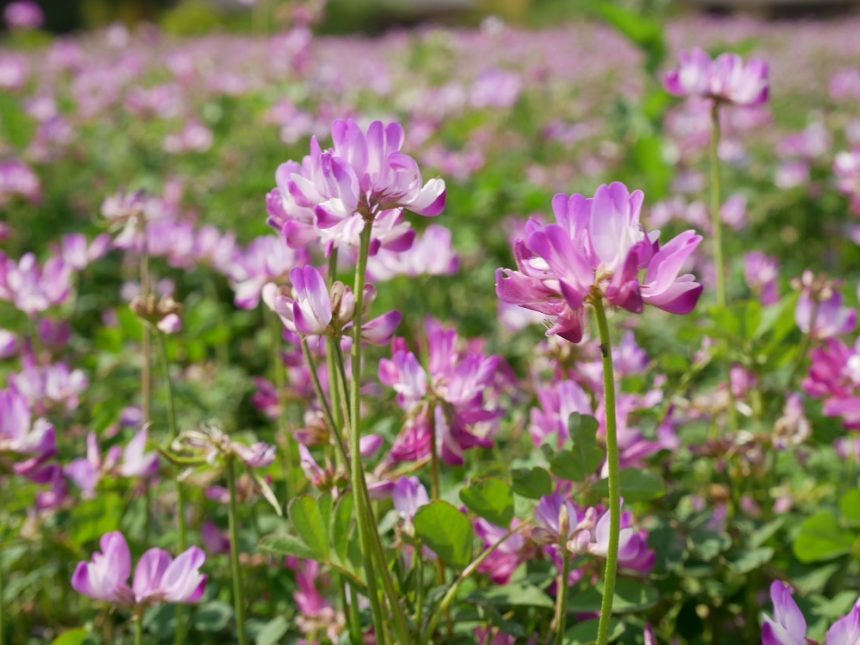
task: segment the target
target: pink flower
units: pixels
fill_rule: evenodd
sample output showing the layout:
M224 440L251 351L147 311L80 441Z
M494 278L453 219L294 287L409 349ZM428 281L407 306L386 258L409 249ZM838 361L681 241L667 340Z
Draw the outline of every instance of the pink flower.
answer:
M119 466L119 472L123 477L136 478L147 478L155 476L158 471L159 465L158 453L152 452L146 453L146 446L148 438L148 430L144 427L128 442L122 452L121 462Z
M127 583L131 570L131 554L124 536L119 532L112 532L102 536L100 540L101 551L94 553L90 562L79 562L72 578L72 586L76 591L93 599L124 604L132 604L134 597Z
M652 569L656 558L656 553L648 547L647 542L648 533L644 531L637 531L632 528L632 515L628 512L622 514L621 529L619 536L618 559L619 566L624 569L640 573L647 573ZM605 558L608 552L610 529L610 514L607 510L601 516L590 535L590 541L585 548L591 554ZM582 541L578 538L577 543Z
M5 22L10 29L30 30L39 28L43 23L44 19L44 15L38 4L32 0L15 0L7 5L3 14Z
M778 285L779 265L776 259L759 252L755 251L745 255L745 276L747 283L751 290L758 294L762 305L769 306L774 304L779 300Z
M26 58L18 54L4 52L0 54L0 90L17 91L23 89L27 82L30 74L30 68ZM3 167L4 166L0 165L0 185L2 185ZM0 189L0 201L2 201L3 191Z
M26 253L17 263L8 258L0 252L0 300L4 299L10 301L20 310L31 317L63 303L67 300L71 292L72 269L63 259L57 257L50 258L41 266L33 253Z
M333 149L323 150L313 137L309 154L301 163L286 162L276 172L277 189L267 197L269 223L279 229L289 246L303 247L317 238L322 242L328 255L336 248L357 249L361 232L367 224L374 227L369 254L374 255L382 248L401 253L411 247L415 234L401 216L404 209L427 217L440 214L445 204L445 183L439 178L424 183L416 161L400 151L404 141L403 129L397 122L385 125L378 121L372 123L365 133L353 120L336 120L332 126Z
M394 443L391 455L394 460L416 460L428 455L431 448L430 437L435 434L441 457L448 465L462 465L464 451L476 447L488 447L492 445L490 435L494 430L500 414L494 399L499 393L499 368L502 360L497 356L485 356L477 351L462 351L458 349L456 331L443 328L433 321L429 321L427 342L429 358L427 369L423 367L402 339L395 339L392 358L380 360L379 379L398 393L398 402L408 413L407 423ZM435 424L435 433L431 432L431 423Z
M508 583L519 566L526 561L529 555L526 539L520 532L507 538L479 567L479 571L490 576L491 580L496 584L503 585ZM485 520L479 518L474 521L475 532L487 548L497 543L508 533L507 529L493 525ZM515 527L521 523L515 518L511 527Z
M307 262L307 254L303 249L295 250L288 247L272 236L265 236L254 239L244 250L237 253L230 275L235 292L235 301L237 306L244 309L254 309L259 303L264 286L269 283L276 283L287 278L292 269Z
M418 509L425 505L429 504L429 498L426 489L417 477L402 477L395 482L392 494L393 503L395 509L402 519L407 522L411 523Z
M16 473L38 483L48 483L55 473L55 469L45 463L56 454L56 439L54 427L44 419L33 420L28 400L12 383L9 388L0 390L0 459L10 455L15 463L14 468Z
M42 199L42 187L38 175L27 165L21 160L13 158L0 162L0 205L4 205L10 201L16 196L21 197L31 203L39 203ZM0 89L3 89L4 71L4 57L0 53Z
M829 338L823 347L813 350L811 356L812 362L808 377L803 384L805 391L813 396L825 399L824 413L829 416L840 416L848 429L860 430L860 339L851 349L838 339Z
M795 317L798 327L804 332L819 340L850 333L856 327L857 319L857 311L842 306L843 299L841 293L834 289L832 293L826 300L815 302L809 292L805 291L801 294L795 313Z
M765 614L762 632L762 645L807 645L806 637L807 625L803 615L792 598L792 588L782 581L774 581L771 585L770 594L774 609L774 619Z
M860 642L860 602L858 602L847 615L836 621L827 632L825 640L825 645L850 645Z
M426 230L423 235L419 235L410 249L402 252L383 249L368 261L368 274L376 281L386 280L402 275L413 277L425 275L453 275L459 270L459 256L453 251L451 231L443 226L431 225Z
M321 336L328 335L338 339L347 334L352 328L355 316L355 298L351 289L336 281L329 289L320 271L309 265L291 270L290 275L292 290L283 287L278 293L270 289L263 294L268 306L278 314L287 329L305 336ZM367 321L362 326L362 339L369 344L382 345L390 342L403 317L398 311L392 311ZM376 289L371 285L366 285L363 301L365 312L371 307L376 295Z
M547 386L538 388L537 395L541 408L531 408L529 432L535 446L539 446L551 436L555 434L557 447L562 447L570 438L568 426L570 415L574 413L587 414L592 414L593 410L588 396L579 384L569 380L562 380Z
M737 54L725 53L712 60L708 54L698 47L680 53L680 64L678 68L667 73L664 78L664 85L667 91L676 96L709 98L716 101L745 106L760 105L768 102L769 90L769 65L760 59L752 59L746 62Z
M94 553L90 562L79 562L72 578L72 586L78 592L93 599L128 605L146 605L163 602L174 603L196 603L202 598L206 585L207 577L198 571L205 561L205 553L197 547L191 547L174 559L164 550L157 548L150 549L143 554L136 567L132 587L128 587L128 579L131 572L131 557L128 545L121 532L112 532L102 536L100 543L102 551Z
M854 212L860 214L860 147L852 151L844 151L839 153L835 158L833 168L839 190L851 198Z
M578 195L566 196L559 193L552 201L557 223L546 226L532 219L526 227L526 239L517 241L514 250L519 271L497 270L496 287L500 300L545 314L552 324L546 335L557 335L576 343L582 339L584 306L590 298L603 297L613 304L635 313L641 312L646 302L674 314L688 314L696 305L703 287L689 274L679 275L680 270L702 239L692 231L686 231L661 247L657 241L658 233L645 234L639 221L643 195L641 191L630 193L624 184L618 182L599 187L593 199Z
M64 468L65 473L83 492L83 498L92 498L99 483L103 476L113 470L119 461L121 448L117 446L112 447L103 458L97 436L91 432L87 435L87 454L85 458L75 459Z

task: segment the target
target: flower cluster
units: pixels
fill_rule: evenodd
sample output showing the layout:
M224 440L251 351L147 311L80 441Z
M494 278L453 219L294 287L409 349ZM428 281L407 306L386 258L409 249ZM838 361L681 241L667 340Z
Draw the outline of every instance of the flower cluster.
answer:
M664 85L667 91L676 96L701 97L740 106L753 106L766 103L769 96L769 65L761 59L752 59L746 62L737 54L725 53L712 60L706 52L699 48L694 48L680 53L680 64L678 68L667 73L664 78Z
M405 140L401 124L375 121L364 132L354 120L336 120L332 126L333 148L323 150L314 137L311 142L311 152L300 164L290 161L279 166L276 176L278 187L268 196L269 223L280 231L289 246L303 247L316 240L322 243L328 256L335 248L358 249L360 232L367 225L373 226L370 254L374 255L381 249L404 251L411 247L416 235L402 219L403 209L425 216L437 216L445 207L445 183L440 179L433 179L424 184L416 160L400 151Z
M132 562L129 546L121 532L111 532L102 536L100 541L101 551L94 553L91 561L78 563L72 578L72 586L80 593L94 599L129 606L146 606L159 603L181 603L186 604L199 602L205 592L207 577L198 571L206 559L204 552L197 547L191 547L175 558L161 548L151 548L142 555L136 566L132 586L128 585Z
M612 304L639 314L647 303L675 314L688 314L698 302L702 287L691 274L679 275L681 268L703 239L690 229L661 246L656 232L646 233L639 222L643 196L641 191L629 192L626 186L618 182L599 187L593 197L556 195L552 202L556 224L544 225L532 219L526 229L526 238L517 242L514 248L518 270L499 269L496 278L497 292L501 300L544 314L551 321L547 335L558 335L574 343L582 341L584 305L592 298L604 298Z
M293 269L290 273L291 289L284 286L274 295L264 296L272 308L279 316L288 330L306 336L331 336L338 339L347 334L352 326L355 316L355 297L351 289L337 280L329 288L320 272L311 266ZM382 345L389 343L403 316L396 310L364 322L361 329L363 341L373 344ZM377 291L367 284L362 302L366 313L372 305Z
M426 324L428 361L425 369L403 339L395 339L391 359L380 360L379 375L381 381L396 391L398 404L407 412L407 420L390 453L394 461L415 461L431 455L433 439L443 462L453 465L463 464L463 451L478 447L489 447L501 411L498 407L498 400L504 385L504 379L499 370L502 365L501 356L485 356L475 342L464 350L459 346L457 332L430 320Z

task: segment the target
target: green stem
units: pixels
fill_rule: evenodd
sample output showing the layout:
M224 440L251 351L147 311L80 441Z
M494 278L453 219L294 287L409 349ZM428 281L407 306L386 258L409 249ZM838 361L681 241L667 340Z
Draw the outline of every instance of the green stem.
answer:
M4 583L4 568L2 560L0 558L0 645L5 645L5 611L4 592L5 588ZM2 539L2 527L0 527L0 539ZM0 554L4 553L4 549L0 548Z
M134 645L143 645L143 633L142 616L140 612L136 612L133 618L134 640Z
M435 417L435 403L431 402L428 414L428 422L430 427L431 441L431 471L432 475L431 492L431 499L435 501L440 499L441 491L440 462L437 443ZM445 584L445 564L441 557L436 557L436 567L437 581L440 586ZM450 610L446 609L445 613L447 633L449 639L453 638L453 625L450 614Z
M420 541L416 544L414 556L416 561L415 575L416 593L416 609L415 622L420 628L423 618L424 592L424 573L423 546Z
M332 411L321 385L318 374L316 363L311 353L306 339L303 335L301 338L301 347L305 360L308 365L315 393L320 402L325 419L331 430L335 438L338 449L344 460L348 463L348 452L342 435L336 422Z
M273 380L277 391L278 403L277 433L283 448L281 456L284 475L285 498L283 504L285 508L295 486L293 475L296 459L294 442L289 430L289 422L284 397L286 389L286 375L280 352L281 346L280 342L282 331L280 318L276 314L268 317L271 335L272 367Z
M724 307L726 303L725 269L722 238L722 224L720 186L719 146L721 135L719 117L719 102L715 100L711 109L711 115L712 133L709 152L710 176L710 206L713 230L713 248L716 276L717 298L720 307Z
M604 398L606 414L606 442L607 446L610 525L610 532L605 571L603 594L598 631L598 645L605 645L608 641L616 579L621 515L620 510L620 467L617 432L614 371L612 357L611 339L602 300L594 297L593 304L599 332L604 381Z
M142 372L141 376L142 382L142 400L143 422L145 426L151 422L152 408L152 348L151 327L147 322L143 322L142 353ZM151 289L151 279L149 262L148 243L145 222L142 217L138 225L142 240L142 248L139 260L140 297L145 305L149 301Z
M563 555L563 565L560 574L556 610L556 614L554 622L556 629L556 645L562 645L564 641L564 637L566 625L566 604L569 582L571 563L571 557L565 543L560 545Z
M235 466L233 456L227 456L226 461L226 470L229 495L228 518L230 538L230 559L237 632L238 641L240 645L247 645L247 638L245 628L245 607L242 578L242 572L239 557L239 541L237 517L237 499Z
M351 420L349 406L349 397L348 395L349 389L347 381L345 365L345 359L340 344L333 339L330 339L330 351L333 351L335 358L335 367L337 371L337 375L329 377L340 383L340 388L336 390L338 396L342 402L342 407L341 414L344 420L344 425L349 424L351 427Z
M420 643L430 643L430 638L436 630L443 615L450 607L457 595L462 584L475 573L484 561L512 536L524 530L530 526L530 522L526 521L511 529L495 543L489 547L466 567L451 585L439 604L429 618L427 626L423 631L420 639Z
M362 552L366 563L375 560L390 610L395 635L398 641L404 645L411 642L409 629L390 575L372 509L364 475L360 451L360 417L362 362L362 344L361 337L366 271L372 227L372 221L367 220L361 234L360 247L354 282L355 314L353 327L352 364L352 377L350 405L350 415L352 427L350 435L351 463L351 473ZM381 633L388 621L376 624L377 633ZM370 572L368 572L368 583L370 583Z
M164 334L156 330L164 374L168 405L168 423L172 440L176 439L179 434L176 411L175 399L169 365L169 356ZM177 494L177 506L176 513L177 517L178 545L179 551L183 552L187 549L186 502L185 491L178 477L178 472L174 480ZM186 612L184 607L177 605L176 618L176 626L175 641L176 645L184 645L187 627L186 622Z

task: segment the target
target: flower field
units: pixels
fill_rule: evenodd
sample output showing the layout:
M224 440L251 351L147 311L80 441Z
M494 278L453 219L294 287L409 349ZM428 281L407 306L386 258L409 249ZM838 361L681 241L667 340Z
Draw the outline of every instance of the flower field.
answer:
M31 0L8 3L0 46L0 645L128 643L529 643L734 643L860 645L860 341L857 330L860 261L860 17L790 22L687 16L662 21L606 3L578 22L530 32L489 17L474 29L424 25L373 36L318 36L316 11L299 5L281 32L178 37L153 25L119 26L59 38L40 31L41 12Z

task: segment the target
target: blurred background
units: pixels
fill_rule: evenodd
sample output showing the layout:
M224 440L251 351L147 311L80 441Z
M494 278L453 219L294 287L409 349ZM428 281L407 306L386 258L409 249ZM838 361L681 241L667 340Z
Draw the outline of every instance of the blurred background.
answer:
M36 0L45 15L44 30L57 33L100 27L117 22L129 25L144 22L156 23L169 33L180 35L195 35L214 31L244 32L259 29L275 31L289 24L295 18L291 0ZM317 10L322 19L317 30L323 34L366 33L371 34L398 27L406 27L424 22L475 27L488 16L497 16L515 26L538 28L587 17L593 4L590 0L327 0L319 0ZM860 0L618 0L617 4L652 17L666 18L686 13L747 14L767 18L834 18L860 10ZM13 0L0 0L1 10Z

